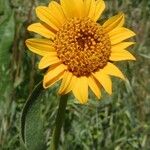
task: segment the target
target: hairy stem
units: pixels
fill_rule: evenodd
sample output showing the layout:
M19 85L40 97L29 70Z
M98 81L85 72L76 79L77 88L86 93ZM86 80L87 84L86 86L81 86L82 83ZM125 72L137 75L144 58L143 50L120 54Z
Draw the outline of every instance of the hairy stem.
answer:
M58 148L59 141L60 137L61 130L65 117L66 106L67 106L68 95L63 95L65 96L61 96L59 104L58 112L56 118L55 127L53 133L52 139L50 147L50 150L57 150Z

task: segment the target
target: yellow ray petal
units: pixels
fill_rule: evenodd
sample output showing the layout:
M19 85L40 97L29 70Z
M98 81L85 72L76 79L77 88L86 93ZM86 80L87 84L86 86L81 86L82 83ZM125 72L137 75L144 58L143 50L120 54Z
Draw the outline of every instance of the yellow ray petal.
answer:
M72 90L72 84L73 74L71 72L67 71L64 73L64 75L60 88L58 93L63 95L66 94Z
M53 48L53 44L50 40L44 39L28 39L27 41L26 39L26 44L29 49L33 52L39 55L44 56L50 54L51 52L55 52L56 53L54 46Z
M76 79L77 77L73 75L71 79L70 83L67 88L66 88L64 92L62 92L62 94L66 94L70 92L73 88L76 81Z
M123 13L119 13L119 14L112 17L106 21L103 25L103 27L104 27L106 32L108 32L114 29L114 28L121 27L122 27L125 21L124 16L124 14Z
M49 4L49 6L48 6L50 10L52 16L56 19L57 19L58 23L59 22L62 26L66 20L66 18L63 11L61 6L56 2L55 1L51 1Z
M51 86L55 83L63 78L64 73L66 69L66 66L62 64L60 65L59 65L56 67L55 67L49 71L48 72L44 77L43 83L43 87L46 88L50 87Z
M114 76L119 77L124 80L125 80L125 78L121 71L113 64L109 62L108 63L103 69L103 72L106 74Z
M101 96L101 92L99 87L96 82L98 82L91 76L89 76L88 79L88 84L90 88L97 97L99 100Z
M73 91L74 96L79 100L79 102L83 104L87 102L88 98L88 81L87 77L78 77L80 78L76 78L76 80L72 91Z
M111 51L114 52L119 52L124 49L125 49L134 44L136 43L134 42L122 42L118 44L112 46Z
M95 15L95 10L96 4L95 0L84 0L84 15L85 17L89 17L89 18L93 19L94 13Z
M111 32L108 33L110 37L111 44L113 45L123 41L136 35L135 34L133 31L132 31L126 28L122 27L118 28L116 28L116 29L111 31Z
M136 58L129 52L125 50L121 50L120 52L112 52L110 58L108 59L112 61L116 61L129 60L136 60Z
M52 14L52 13L48 7L42 6L38 6L36 9L36 13L39 19L44 22L55 30L58 31L60 26L61 26L61 23L56 19L58 18L55 18Z
M54 39L55 35L55 33L54 33L49 29L47 27L40 23L33 23L35 24L30 24L32 25L28 26L28 29L27 27L28 31L31 31L37 33L46 38L50 39Z
M101 70L95 73L93 73L93 75L99 82L104 88L108 94L109 93L111 96L112 92L112 83L110 78L109 75L106 74L102 71L104 70Z
M76 17L80 18L84 16L84 13L83 0L70 0L72 1L68 0L60 0L61 5L66 17Z
M94 18L95 21L97 21L100 17L105 8L105 2L102 0L97 0L96 3L95 13L93 18Z
M51 55L47 55L43 57L40 61L39 65L39 69L43 69L47 67L53 65L62 63L61 62L61 60L57 57L57 53L52 53Z

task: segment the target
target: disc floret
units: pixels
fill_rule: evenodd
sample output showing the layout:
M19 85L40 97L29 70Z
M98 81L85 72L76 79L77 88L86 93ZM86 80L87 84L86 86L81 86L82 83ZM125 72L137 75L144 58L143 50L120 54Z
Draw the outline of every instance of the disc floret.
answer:
M103 68L107 63L109 59L110 54L111 44L108 36L105 32L102 26L88 18L83 18L81 19L75 18L68 20L61 28L57 33L55 41L54 40L56 50L59 58L60 58L65 65L67 65L69 71L73 73L75 75L79 77L82 76L89 76L91 73Z

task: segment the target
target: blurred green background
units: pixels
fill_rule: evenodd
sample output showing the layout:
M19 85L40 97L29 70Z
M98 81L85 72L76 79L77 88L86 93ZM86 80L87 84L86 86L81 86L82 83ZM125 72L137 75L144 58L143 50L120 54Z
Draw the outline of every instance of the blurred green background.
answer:
M136 45L129 50L136 56L137 60L136 62L126 62L116 63L124 73L128 79L126 82L113 78L113 96L108 96L103 90L103 98L99 101L95 100L94 96L90 93L90 99L88 105L80 105L76 103L73 96L70 97L67 108L65 123L62 131L60 145L60 150L141 150L150 150L150 0L106 0L107 8L103 14L102 21L122 10L126 15L126 26L135 31L137 35L134 39L136 41ZM35 36L33 34L28 32L26 29L28 25L37 20L34 9L39 5L47 5L49 1L47 0L0 0L0 150L23 150L24 148L22 142L20 142L20 118L22 109L28 96L31 92L36 84L42 79L44 71L39 71L37 67L39 59L36 55L28 51L24 43L27 38ZM40 101L40 108L42 111L45 139L47 146L49 146L54 125L54 120L57 112L58 104L58 97L57 93L58 85L45 91Z

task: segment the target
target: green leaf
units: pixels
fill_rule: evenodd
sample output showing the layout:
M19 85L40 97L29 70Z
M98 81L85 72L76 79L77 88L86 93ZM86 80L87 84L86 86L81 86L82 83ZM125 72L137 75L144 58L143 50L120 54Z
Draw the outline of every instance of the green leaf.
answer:
M11 53L9 53L9 51L10 49L14 39L15 29L14 13L10 10L10 15L5 15L7 19L2 23L0 25L0 65L1 63L0 68L0 95L1 99L2 99L10 94L7 93L10 93L12 89L12 83L10 77L10 68L8 68L10 63L11 57Z
M148 55L140 53L141 56L145 58L150 59L150 55Z
M4 65L9 63L10 57L10 55L9 50L12 44L14 39L15 29L14 13L12 13L12 15L7 18L0 26L0 63Z
M42 96L44 91L43 90L42 82L40 82L35 88L32 93L29 97L24 107L21 118L21 135L26 147L27 147L28 150L45 150L46 148L44 132L43 124L42 113L41 111L42 107L41 102Z
M4 11L4 4L3 6L4 0L0 0L0 15L2 15Z
M0 0L0 25L3 21L4 23L4 19L5 21L10 15L11 17L12 11L11 7L10 9L10 4L9 0Z

